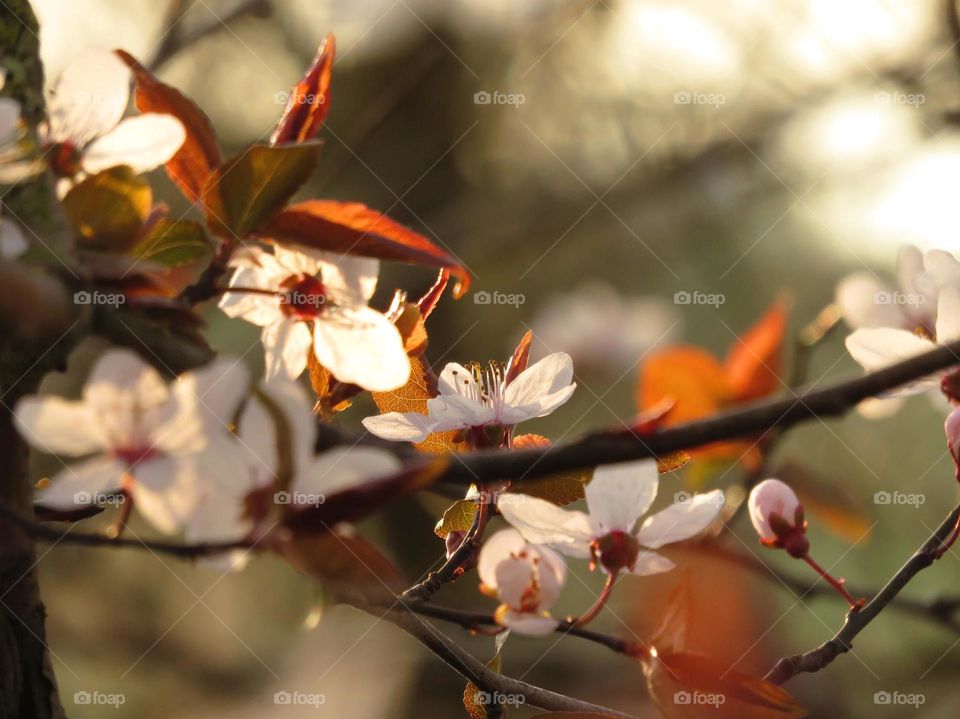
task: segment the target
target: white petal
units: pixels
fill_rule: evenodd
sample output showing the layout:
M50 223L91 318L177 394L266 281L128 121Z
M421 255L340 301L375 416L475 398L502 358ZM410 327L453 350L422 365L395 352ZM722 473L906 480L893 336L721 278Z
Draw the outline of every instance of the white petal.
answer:
M82 166L86 172L94 174L118 165L129 165L136 173L147 172L167 162L180 149L186 137L185 129L179 120L170 115L149 113L125 119L114 129L91 143L82 153Z
M262 389L268 399L281 413L291 437L290 448L295 469L305 465L314 455L317 430L317 420L313 413L313 402L302 384L281 376L262 384ZM270 440L276 452L274 433L274 421L270 419ZM251 400L250 405L263 408L262 399ZM247 442L250 430L241 432L241 437Z
M901 247L898 253L896 264L896 272L897 282L902 292L909 294L921 292L922 277L924 273L924 259L923 254L916 246L907 244Z
M516 407L536 404L546 397L562 391L571 385L573 377L573 367L571 357L565 353L556 353L547 356L522 372L504 391L504 403L509 406Z
M29 248L29 244L19 226L15 223L5 218L0 218L0 258L10 260L15 259L21 255Z
M529 559L511 556L497 563L494 569L498 598L505 604L515 609L520 609L529 590L535 586L536 574L535 567Z
M900 305L894 302L894 291L870 273L863 271L846 276L838 283L835 294L835 300L847 325L853 329L865 327L901 327L906 319Z
M581 512L564 510L545 500L521 494L508 493L500 496L497 505L505 520L518 530L529 543L549 545L564 554L580 558L589 558L589 547L593 538L589 519L587 515Z
M567 572L566 564L561 556L546 546L531 547L531 551L538 559L537 566L540 591L540 610L550 610L559 598L561 590L566 580Z
M361 486L373 480L383 478L400 470L403 464L391 453L383 449L368 447L335 447L320 454L295 477L291 487L292 491L312 495L322 495L326 496Z
M376 436L390 441L422 442L431 432L432 423L426 415L415 413L409 413L390 412L384 414L365 418L362 422L365 429Z
M49 486L40 492L37 499L39 504L55 509L68 510L90 505L92 495L113 492L120 490L125 466L111 458L101 455L70 465L58 473Z
M555 630L559 624L557 620L545 614L539 614L515 611L511 609L496 614L500 623L518 634L530 636L543 636L549 634Z
M295 379L301 375L307 366L309 353L312 340L310 330L305 323L283 319L263 329L261 341L264 346L266 371L265 376L268 380L281 374L290 379Z
M916 355L929 351L934 348L934 343L906 330L887 328L868 328L855 331L845 339L846 346L852 357L868 371L873 371Z
M258 248L248 248L235 254L230 263L235 269L228 286L245 289L260 289L276 291L287 274L276 262L273 256ZM234 292L226 291L217 306L229 317L238 317L258 326L267 326L283 318L278 297L251 292Z
M472 372L458 363L452 362L445 365L438 378L438 390L441 396L452 395L472 398L479 397L479 388Z
M314 249L301 246L293 247L282 245L273 245L273 252L276 262L289 274L302 274L314 276L319 273L327 254Z
M59 77L53 88L52 96L48 104L49 124L49 137L44 139L55 141L68 141L78 146L82 146L116 126L126 109L129 94L130 72L126 65L112 52L98 49L89 49L77 56Z
M247 393L249 382L249 373L239 359L228 357L220 357L202 367L181 374L173 383L173 394L178 403L187 410L198 407L219 426L229 425L234 421L239 404Z
M273 417L258 398L252 398L247 404L238 423L239 451L244 454L248 465L257 485L261 486L273 483L279 470L279 462L275 421Z
M367 307L340 307L325 311L314 323L314 351L319 362L339 381L354 384L371 391L389 391L399 388L407 382L410 372L410 363L403 346L403 341L395 325L381 313Z
M500 415L501 422L506 425L515 425L527 420L545 416L551 413L566 402L572 395L576 388L576 384L571 384L553 393L547 395L536 402L515 407L505 406Z
M332 300L341 304L358 305L366 305L376 290L380 264L378 259L323 253L324 260L320 268L320 277Z
M924 253L923 262L925 272L934 292L938 289L948 286L957 286L960 281L960 263L953 254L942 250L933 249Z
M493 590L497 589L496 567L501 562L510 558L511 554L518 554L527 544L522 535L515 529L510 528L501 530L490 536L483 544L478 560L477 568L479 577L482 583Z
M206 543L216 543L242 540L249 534L253 527L252 521L244 515L246 508L242 498L224 493L206 500L188 519L185 531L185 540L189 543L201 544ZM232 557L230 563L237 566L239 557L245 557L247 552L240 552L238 557Z
M670 543L686 540L703 532L715 519L723 507L724 495L720 489L702 494L697 494L683 502L675 503L645 520L636 536L641 545L655 549Z
M905 397L895 397L891 398L868 398L857 404L856 409L859 415L871 420L881 420L892 416L900 410L906 399Z
M800 504L797 496L790 486L780 480L771 478L763 481L754 486L749 495L747 505L751 521L759 536L763 539L772 540L776 539L776 535L772 528L769 521L772 514L777 514L790 524L794 524L797 509Z
M471 399L454 395L441 396L427 400L428 414L433 423L432 431L441 431L471 427L479 427L498 420L495 408L489 405L481 404Z
M936 326L936 339L939 344L947 344L960 339L960 289L950 286L941 290L938 300Z
M641 551L638 556L631 571L634 575L644 576L661 573L672 570L676 565L670 560L662 555L652 551Z
M16 404L14 412L17 429L30 445L43 452L73 456L88 454L107 448L107 439L97 416L86 403L70 401L54 396L30 396L22 399Z
M169 400L170 394L168 387L158 372L135 352L125 349L112 349L105 352L98 360L87 379L83 392L84 400L89 403L101 414L111 414L122 404L132 403L142 409L154 409L161 406Z
M136 508L156 528L163 533L172 534L182 530L192 516L203 496L201 485L201 467L189 458L180 458L160 456L140 462L131 470L135 480L132 490ZM208 460L207 471L216 465Z
M631 532L637 520L648 510L656 496L659 478L657 460L645 459L636 461L601 466L596 469L591 480L585 487L586 500L595 535L599 537L615 530Z

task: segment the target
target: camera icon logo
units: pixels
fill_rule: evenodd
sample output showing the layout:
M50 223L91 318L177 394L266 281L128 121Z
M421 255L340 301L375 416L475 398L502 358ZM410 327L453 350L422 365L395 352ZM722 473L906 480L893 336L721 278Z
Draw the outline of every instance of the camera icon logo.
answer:
M892 496L890 492L884 491L879 491L874 494L874 503L878 505L886 505L891 503Z
M290 705L292 702L292 696L290 692L284 691L276 691L273 698L276 705Z
M885 691L879 691L874 694L874 703L880 705L886 705L891 704L892 697L890 693Z
M691 93L684 91L674 93L673 100L675 104L682 105L687 105L691 104L692 100Z
M691 304L692 297L690 292L684 291L679 291L674 294L674 304L681 305L687 305Z
M92 701L92 696L90 692L84 691L79 691L74 693L73 699L75 704L80 705L90 705Z
M690 692L684 691L679 691L674 694L673 700L675 704L680 705L687 705L691 704L692 698Z
M290 492L286 491L279 491L274 494L274 503L281 505L287 505L291 503L291 496Z
M74 299L73 297L74 304L81 305L90 305L92 300L90 291L79 291L74 294Z
M487 91L479 91L474 94L474 104L481 105L487 105L491 104L492 100L492 94Z
M480 305L487 305L491 303L492 297L490 292L484 291L478 291L473 294L474 303Z

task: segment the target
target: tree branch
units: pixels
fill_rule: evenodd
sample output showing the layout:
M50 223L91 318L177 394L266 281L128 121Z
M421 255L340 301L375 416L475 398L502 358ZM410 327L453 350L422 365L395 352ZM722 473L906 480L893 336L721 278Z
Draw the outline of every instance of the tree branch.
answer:
M896 573L877 595L860 610L848 613L843 626L832 638L815 649L804 653L780 659L764 679L780 685L800 672L817 672L832 662L837 656L850 650L854 638L889 605L908 582L917 574L935 561L935 551L952 531L960 516L960 506L956 506L938 528Z

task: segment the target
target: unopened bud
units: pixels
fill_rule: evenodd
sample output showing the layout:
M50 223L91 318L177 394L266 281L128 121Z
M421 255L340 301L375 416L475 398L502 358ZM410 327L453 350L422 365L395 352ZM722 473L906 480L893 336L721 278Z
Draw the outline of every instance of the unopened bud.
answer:
M805 534L807 525L804 519L804 510L793 490L785 483L776 479L767 479L755 486L749 495L748 506L751 520L764 546L784 549L793 556L799 558L807 554L809 543Z

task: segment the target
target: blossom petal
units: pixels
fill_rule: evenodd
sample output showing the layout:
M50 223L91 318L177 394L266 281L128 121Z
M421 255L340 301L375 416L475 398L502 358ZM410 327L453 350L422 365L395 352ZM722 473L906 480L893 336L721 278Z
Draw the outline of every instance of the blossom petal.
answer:
M545 611L552 608L559 598L561 590L566 580L567 568L563 558L547 546L538 546L531 548L539 560L537 566L540 589L540 608Z
M438 389L441 396L447 395L469 397L479 397L479 387L474 376L473 372L456 362L452 362L445 365L438 378Z
M269 380L282 374L291 379L295 379L301 375L306 368L312 339L308 326L302 322L283 319L263 329L261 339L265 352L265 377Z
M121 463L107 456L101 455L72 464L62 470L52 479L51 484L38 494L37 503L53 509L68 510L90 505L90 495L114 492L120 490L125 469Z
M314 351L319 362L339 381L354 384L371 391L389 391L399 388L407 382L410 372L410 363L403 346L403 341L395 325L383 314L365 306L335 308L337 311L325 311L314 323Z
M903 293L910 294L921 292L921 280L924 273L924 259L923 254L915 245L907 244L899 248L895 272L898 286Z
M361 421L365 429L376 436L390 441L422 442L431 433L433 424L427 415L412 412L408 413L391 412L365 418Z
M36 449L49 453L78 456L106 449L108 442L96 415L87 404L52 396L28 396L17 402L14 412L17 429L27 442Z
M82 166L86 172L94 174L118 165L129 165L136 173L147 172L167 162L181 148L187 136L182 123L171 115L149 113L124 119L113 130L93 141L82 153Z
M7 259L15 259L21 255L29 248L29 244L19 226L15 223L5 218L0 218L0 258Z
M376 290L380 266L379 259L322 253L324 259L320 267L320 277L327 291L336 303L352 305L366 305Z
M905 330L883 327L885 328L868 328L856 330L846 338L845 344L852 357L868 371L873 371L908 358L928 351L934 348L934 343Z
M291 485L291 490L311 494L331 495L364 485L372 480L383 478L400 470L402 463L391 453L383 449L371 447L349 447L343 446L330 449L320 454L308 465L298 472Z
M181 458L161 456L140 462L131 471L135 479L131 492L138 510L155 528L166 534L174 534L181 530L192 516L202 497L201 483L210 480L201 476L197 463L190 458ZM210 469L217 465L215 461L209 463Z
M542 636L552 633L559 625L559 621L544 613L518 612L504 605L495 612L496 622L518 634L530 636Z
M520 373L504 392L504 404L514 407L538 404L542 399L566 389L571 385L573 377L573 365L570 356L562 352L549 355Z
M173 383L173 394L178 403L186 407L202 406L204 413L221 425L232 424L241 401L247 393L250 374L240 360L230 357L221 357L204 366L181 374Z
M90 49L79 54L63 72L54 85L51 98L48 104L49 127L45 141L61 142L68 141L77 146L82 146L115 127L125 112L129 94L130 72L126 65L111 52L99 49Z
M498 586L496 568L498 564L523 550L527 544L520 532L512 528L499 530L484 541L478 560L477 568L480 581L491 589L496 590Z
M660 554L652 551L640 551L630 573L640 576L644 576L661 573L672 570L676 566L674 562Z
M273 254L276 261L288 274L303 274L313 276L317 275L328 257L327 253L302 246L293 247L284 245L273 245Z
M706 529L717 516L723 507L724 495L720 489L702 494L698 494L685 501L675 503L645 520L636 535L641 545L655 549L671 543L682 541L698 535Z
M936 328L936 339L939 344L947 344L960 339L960 289L952 286L942 289L938 298Z
M527 495L510 493L501 495L498 500L497 506L506 521L518 530L529 543L549 545L564 554L580 558L588 558L590 553L590 544L593 538L589 517L582 512L564 510L547 501Z
M536 570L530 558L522 558L515 556L511 556L502 560L494 566L495 582L499 599L505 604L515 609L519 609L527 598L528 590L536 585Z
M87 379L83 392L83 398L101 415L115 414L119 408L134 405L141 409L150 410L158 408L168 401L170 394L168 387L158 372L135 352L125 349L112 349L105 352L98 360Z
M835 300L847 325L853 329L865 327L898 327L903 325L906 319L900 305L894 302L893 290L870 273L863 271L851 274L845 277L838 283L835 294ZM890 301L882 301L888 297Z
M657 462L651 458L635 461L601 466L596 469L591 480L585 487L586 499L595 536L602 536L614 530L631 532L637 520L648 510L656 496L659 478Z

